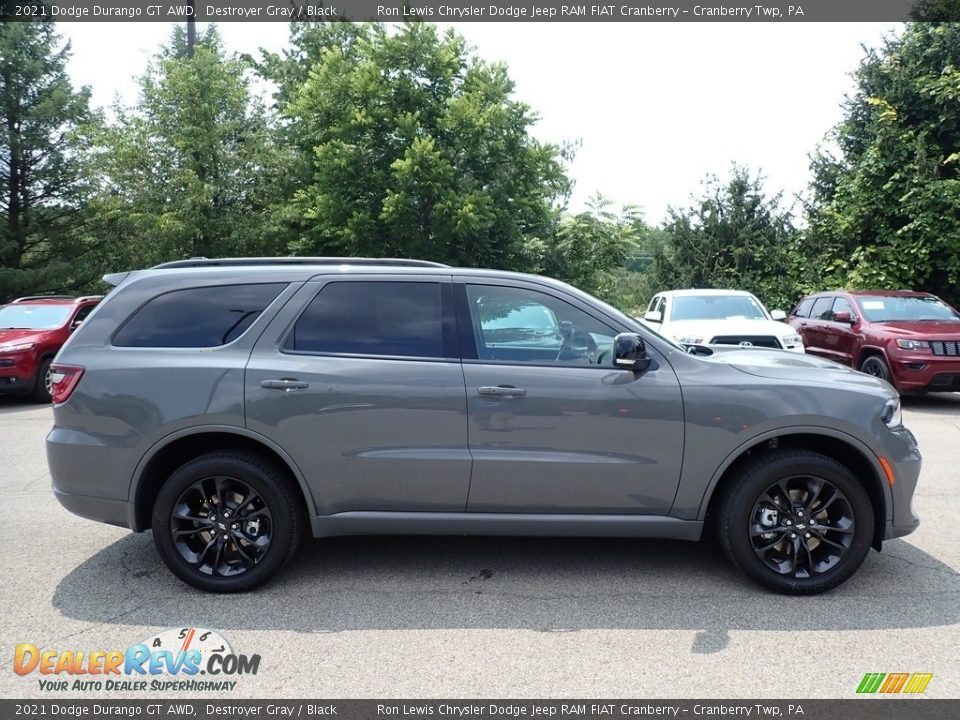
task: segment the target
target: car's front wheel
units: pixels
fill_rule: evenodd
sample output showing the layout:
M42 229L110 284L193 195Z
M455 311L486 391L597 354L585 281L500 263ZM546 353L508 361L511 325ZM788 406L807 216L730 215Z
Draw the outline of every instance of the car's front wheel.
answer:
M781 450L761 456L745 467L721 497L718 509L718 526L721 543L733 563L759 584L776 592L799 595L825 592L848 580L860 566L869 550L874 530L874 512L866 490L849 469L827 456L806 450Z
M294 553L300 537L302 522L295 484L282 469L260 457L240 452L223 451L207 454L191 460L172 473L161 489L154 505L152 523L154 540L161 557L173 573L189 584L206 591L227 593L250 590L268 581Z
M49 358L42 361L38 368L33 389L31 393L31 399L36 402L43 403L50 403L52 400L52 388L51 369L52 359Z

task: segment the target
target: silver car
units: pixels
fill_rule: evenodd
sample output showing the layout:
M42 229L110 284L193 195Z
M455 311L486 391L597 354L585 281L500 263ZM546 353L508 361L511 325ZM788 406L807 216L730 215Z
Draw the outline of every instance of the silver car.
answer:
M195 587L214 592L246 591L268 581L294 552L302 535L430 534L614 536L700 540L708 527L735 565L766 589L806 595L833 588L854 574L869 550L918 527L910 505L922 463L913 435L902 425L898 395L888 383L829 362L780 350L687 351L613 308L565 284L541 277L401 260L284 258L182 261L105 278L116 287L72 336L53 364L54 426L46 442L56 498L76 515L153 534L159 554L174 574Z

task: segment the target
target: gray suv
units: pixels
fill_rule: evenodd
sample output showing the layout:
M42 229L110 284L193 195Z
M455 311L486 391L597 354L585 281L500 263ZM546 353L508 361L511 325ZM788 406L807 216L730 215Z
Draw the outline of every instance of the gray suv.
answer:
M195 587L214 592L245 591L266 582L290 558L306 530L315 538L352 534L446 534L612 536L699 540L708 526L734 564L762 586L778 592L807 595L833 588L854 574L870 548L916 529L910 503L922 464L914 437L902 424L897 392L884 381L818 358L773 350L682 348L617 310L567 285L541 277L401 260L284 258L181 261L105 278L116 287L71 337L53 364L54 426L46 442L56 498L80 516L153 534L159 554L174 574Z

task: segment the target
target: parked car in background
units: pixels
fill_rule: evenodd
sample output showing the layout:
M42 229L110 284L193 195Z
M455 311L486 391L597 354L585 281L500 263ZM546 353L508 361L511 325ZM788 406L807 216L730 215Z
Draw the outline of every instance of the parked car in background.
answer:
M820 358L770 350L729 348L696 356L593 297L549 278L404 260L284 258L182 261L106 278L116 288L62 349L53 367L55 405L46 449L55 494L62 505L79 516L151 533L160 556L177 577L203 590L222 592L249 590L267 581L291 557L302 535L429 534L617 536L696 540L713 531L730 559L752 579L777 592L808 595L835 587L853 574L869 550L918 526L910 504L922 463L913 435L903 426L897 393L886 383Z
M802 337L808 352L852 367L890 382L902 393L960 391L960 313L934 295L916 291L867 290L841 291L816 293L802 300L790 315L788 321Z
M0 394L28 395L38 402L51 402L50 363L72 333L100 301L102 296L77 297L60 295L22 297L0 308Z
M660 292L650 301L642 322L666 337L684 345L729 345L789 350L804 353L804 346L797 332L782 321L787 317L782 310L775 310L771 314L756 297L749 292L734 290L691 289Z

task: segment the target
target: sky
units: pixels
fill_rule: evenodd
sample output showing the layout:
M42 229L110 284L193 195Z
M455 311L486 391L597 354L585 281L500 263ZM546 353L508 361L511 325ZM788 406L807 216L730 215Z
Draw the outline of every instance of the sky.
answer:
M685 207L709 173L725 178L734 162L762 173L769 193L782 191L787 206L809 185L809 156L842 116L842 101L855 87L851 76L863 55L862 45L875 46L899 25L868 23L467 23L456 26L484 59L505 62L516 85L516 95L541 117L532 134L546 142L578 141L581 145L568 171L575 184L568 208L577 213L598 191L618 205L638 205L649 223L660 223L670 207ZM130 104L136 101L136 76L143 72L149 56L169 37L170 23L60 23L59 31L72 42L73 55L68 68L75 84L91 86L95 106L108 106L117 97ZM219 24L228 51L257 54L259 47L277 51L286 45L289 32L286 22Z

